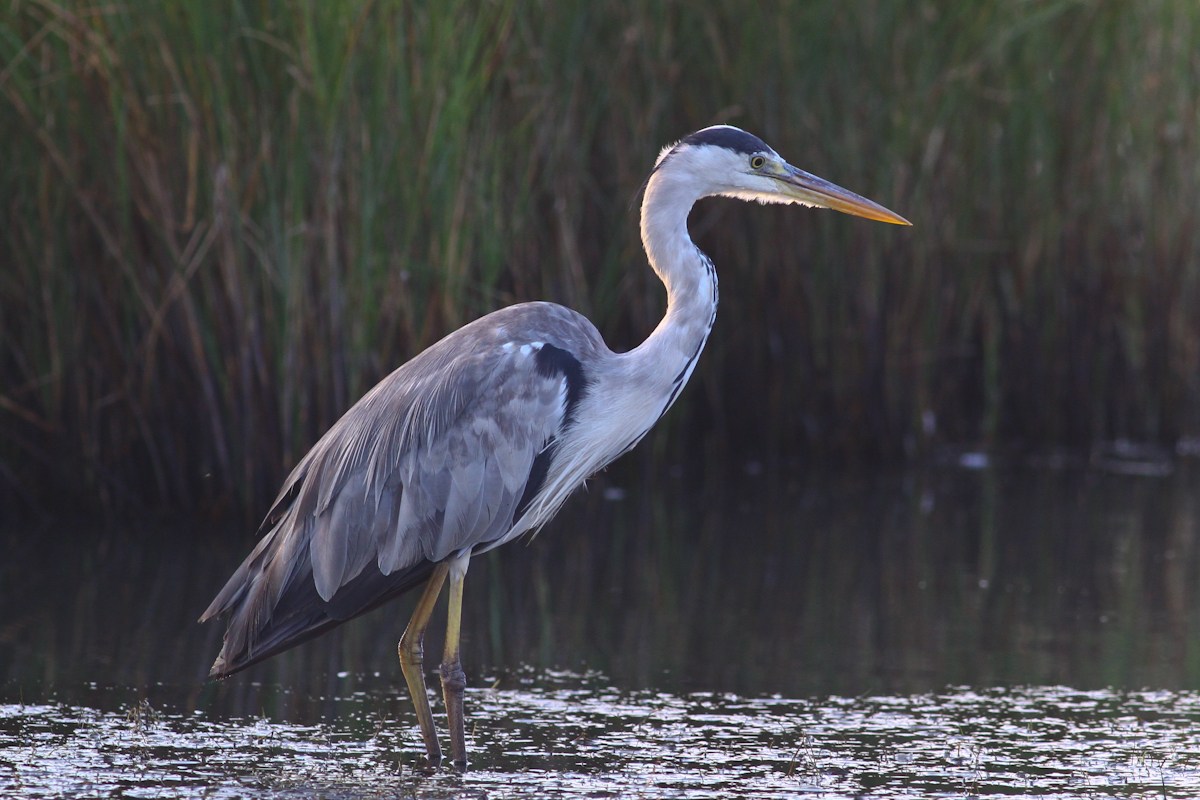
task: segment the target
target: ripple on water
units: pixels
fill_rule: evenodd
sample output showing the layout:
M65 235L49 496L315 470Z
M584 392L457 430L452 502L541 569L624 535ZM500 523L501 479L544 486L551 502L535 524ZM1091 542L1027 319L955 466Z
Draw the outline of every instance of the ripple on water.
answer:
M913 794L923 796L1035 795L1040 797L1117 796L1195 796L1200 790L1200 692L1082 692L1060 687L986 690L952 689L937 694L796 700L703 693L680 696L656 692L618 692L599 679L555 674L528 688L468 691L469 741L474 762L468 775L418 772L420 743L413 718L388 719L393 697L384 692L355 693L357 711L330 724L303 725L259 719L217 719L156 710L143 703L119 714L63 704L0 705L0 796L43 797L429 797L711 797L719 793L754 798Z

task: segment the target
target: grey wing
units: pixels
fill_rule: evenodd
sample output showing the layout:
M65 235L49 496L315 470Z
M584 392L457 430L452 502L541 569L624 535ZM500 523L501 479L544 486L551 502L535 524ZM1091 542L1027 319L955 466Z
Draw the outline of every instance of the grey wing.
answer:
M600 339L589 324L579 327L574 315L561 319L563 308L550 318L571 325L552 325L549 332L516 317L516 306L465 327L413 359L372 389L325 435L294 470L264 524L268 532L203 615L201 621L230 611L232 619L212 674L223 676L289 648L385 601L425 579L434 563L473 546L493 544L508 534L537 482L535 462L560 432L582 390L584 380L578 353ZM510 334L520 321L521 337ZM547 311L539 304L524 311Z
M474 545L490 543L508 532L536 457L561 427L566 411L566 379L560 374L546 374L537 368L537 353L527 345L499 348L453 376L449 384L423 396L405 424L391 424L366 436L359 435L339 453L338 465L321 481L309 547L316 590L326 601L373 561L385 576L425 560L437 562ZM381 397L384 407L394 403Z

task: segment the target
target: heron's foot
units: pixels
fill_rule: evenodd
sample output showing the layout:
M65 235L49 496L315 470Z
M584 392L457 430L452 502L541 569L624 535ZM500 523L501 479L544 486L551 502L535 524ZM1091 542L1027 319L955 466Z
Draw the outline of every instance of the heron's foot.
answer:
M442 757L440 753L438 753L435 760L431 759L427 754L423 764L419 759L413 770L423 775L431 776L439 772L441 767Z

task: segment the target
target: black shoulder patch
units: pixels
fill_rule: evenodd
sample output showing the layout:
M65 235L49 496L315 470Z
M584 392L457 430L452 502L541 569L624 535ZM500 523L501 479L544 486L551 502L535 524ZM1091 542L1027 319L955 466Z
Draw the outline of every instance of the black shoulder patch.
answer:
M564 419L564 426L572 420L575 409L586 390L587 381L580 361L567 350L545 343L538 351L535 360L538 373L544 377L551 378L558 374L564 376L567 384L567 401Z
M510 525L515 524L525 513L532 501L541 490L545 482L557 445L556 440L551 440L547 445L535 458L522 495L515 509Z
M585 395L587 384L581 362L567 350L545 343L538 351L535 359L536 369L543 377L552 378L559 374L566 379L566 406L563 422L564 427L570 424L579 401ZM512 523L520 519L543 487L557 449L557 442L553 437L535 457L523 492L513 514Z
M772 152L770 148L759 138L740 129L729 126L713 126L694 133L684 138L680 143L693 146L708 145L722 147L740 153L748 155L760 152Z

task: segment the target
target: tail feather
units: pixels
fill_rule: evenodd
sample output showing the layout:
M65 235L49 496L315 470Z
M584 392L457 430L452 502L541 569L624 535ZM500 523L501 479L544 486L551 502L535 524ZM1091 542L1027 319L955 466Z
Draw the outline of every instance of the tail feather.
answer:
M425 581L433 571L434 561L424 561L407 569L385 576L373 564L342 588L328 601L324 601L318 594L310 571L296 577L284 590L266 622L260 627L251 613L253 604L244 603L233 612L222 649L211 669L210 675L215 678L225 678L250 666L312 639L344 622L374 609Z
M394 598L425 581L433 569L433 562L423 560L385 576L374 559L355 577L339 587L327 601L317 592L309 550L314 491L303 492L314 450L296 468L260 528L261 539L200 617L200 623L228 614L229 620L220 652L209 672L213 678L224 678L311 639Z

